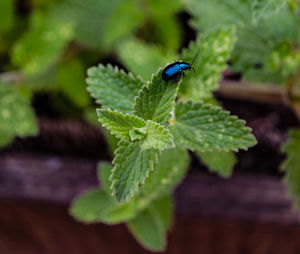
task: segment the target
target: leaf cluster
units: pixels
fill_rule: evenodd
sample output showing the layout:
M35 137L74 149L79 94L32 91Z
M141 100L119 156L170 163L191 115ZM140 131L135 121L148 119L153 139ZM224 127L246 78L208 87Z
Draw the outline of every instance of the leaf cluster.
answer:
M280 71L282 66L289 69L288 72L289 76L294 75L300 64L298 61L299 44L298 15L298 4L290 5L292 1L280 0L247 0L243 1L235 0L229 0L221 1L213 0L208 2L204 1L186 0L186 6L193 17L190 24L199 31L205 31L215 27L220 27L228 25L235 25L237 29L237 42L231 60L231 69L235 71L241 71L245 80L264 82L273 82L279 84L283 83L286 79L287 75L287 71ZM284 52L285 56L281 58L278 53L279 47L287 42L293 47L293 51ZM216 13L218 13L218 19L214 18Z
M286 143L282 148L282 152L284 152L287 156L281 167L285 172L285 177L284 181L287 183L289 192L292 196L294 200L294 204L296 208L300 208L300 161L299 157L300 149L300 130L298 129L291 129L289 135L289 139Z
M0 14L1 18L0 31L0 55L1 59L0 66L1 72L12 72L18 77L4 82L12 85L25 87L33 94L41 92L49 94L52 106L55 111L64 117L79 118L85 118L91 110L92 103L87 93L84 80L85 76L85 69L101 59L107 58L124 38L131 38L138 33L141 37L158 43L163 47L168 47L173 51L178 49L180 45L181 33L176 14L184 8L179 0L172 1L172 8L166 8L169 4L169 0L157 2L152 0L146 5L137 0L117 0L107 1L89 0L85 1L75 0L63 0L45 1L35 0L22 9L18 7L21 3L11 0L3 0L0 4Z
M0 148L8 144L12 141L15 136L21 137L37 135L38 131L36 120L30 105L30 96L26 93L21 90L16 90L8 84L0 83L0 141Z
M206 34L190 45L189 49L183 51L183 55L188 62L193 55L197 44L204 44L209 38L214 45L203 46L203 63L196 62L194 67L206 69L196 74L197 78L193 82L191 77L187 77L185 92L178 92L181 80L165 82L162 78L162 70L158 69L149 82L145 82L140 78L130 73L126 73L116 67L100 65L89 69L87 78L88 90L97 103L103 105L97 112L99 123L119 140L112 163L113 167L107 164L101 164L100 177L102 188L93 190L78 198L74 203L70 212L78 219L89 223L99 221L106 223L115 223L126 222L130 231L148 248L155 250L161 250L165 248L165 235L170 226L172 211L171 194L174 188L183 178L188 166L188 150L197 151L213 169L221 175L228 176L235 159L231 151L244 150L257 143L249 128L245 126L245 122L230 114L219 107L205 102L196 103L188 94L189 85L198 82L214 88L206 90L212 92L216 87L233 46L235 33L234 28L230 27L225 29L218 29ZM228 159L228 163L223 168L219 163L213 164L209 153L215 152ZM143 49L148 46L135 40L129 43L138 43ZM135 68L136 63L133 59L129 65ZM143 59L151 59L151 53ZM202 77L210 73L211 77ZM217 48L223 43L222 48Z

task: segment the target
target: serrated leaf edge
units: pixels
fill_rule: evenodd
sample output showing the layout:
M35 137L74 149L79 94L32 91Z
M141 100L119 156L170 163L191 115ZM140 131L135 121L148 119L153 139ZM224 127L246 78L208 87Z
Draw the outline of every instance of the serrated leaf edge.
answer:
M111 131L108 125L108 124L101 122L101 117L100 112L105 111L106 111L119 114L123 116L124 116L124 118L128 117L132 119L134 119L138 121L143 121L144 125L145 128L146 124L145 120L139 117L128 113L124 114L116 110L112 110L108 108L98 108L100 109L96 109L97 115L100 118L98 119L102 126L106 128L110 133L118 138L123 140L130 141L130 137L128 134L128 139L124 139L124 137L119 135L113 131Z
M194 103L190 100L186 102L180 102L176 105L178 106L183 105L183 107L187 107L191 105L193 110L200 107L204 105L204 106L208 108L217 110L217 113L221 111L227 115L231 120L234 120L240 123L245 131L247 130L253 137L253 141L251 145L247 146L242 146L236 149L222 148L217 145L213 148L209 148L205 150L203 150L203 152L208 151L206 152L221 151L227 151L225 152L231 151L238 152L239 149L242 150L246 151L257 144L257 141L255 137L252 133L252 128L247 126L245 126L246 122L245 120L237 118L239 117L231 114L230 116L230 112L221 108L220 106L202 103ZM186 148L194 152L197 148L196 146L190 146L190 142L185 140L180 142L181 146L182 145ZM173 125L176 124L176 111L175 113L175 120L173 124ZM202 150L197 149L201 152Z
M120 202L124 202L128 201L132 198L134 197L135 193L137 193L140 185L145 183L145 181L149 176L150 172L154 170L154 164L158 163L158 154L160 153L156 153L154 156L154 160L150 162L150 169L146 174L142 182L140 183L136 183L135 181L134 187L131 191L130 193L125 200L117 200ZM115 180L113 179L113 175L115 172L115 166L114 166L111 172L110 178L109 179L111 182L111 187L110 185L111 192L111 196L115 197L116 199L115 192L116 191L114 187L115 183ZM122 142L131 143L126 141L120 140L118 143L118 148L114 151L115 157L112 162L113 165L117 165L115 163L116 158L118 155L120 150L122 150ZM148 150L150 149L146 149L144 150ZM154 150L156 149L152 149L150 150Z
M133 82L139 82L143 84L145 83L141 77L130 72L127 73L122 69L117 66L113 66L110 64L109 63L105 65L101 63L99 64L91 67L87 69L87 77L85 80L85 81L87 85L86 90L90 93L91 97L95 99L96 101L96 103L101 104L101 100L100 102L97 98L96 100L96 94L92 92L90 86L91 86L90 81L92 74L92 73L94 70L103 71L108 70L113 72L116 76L119 74L121 74L121 76L127 77Z

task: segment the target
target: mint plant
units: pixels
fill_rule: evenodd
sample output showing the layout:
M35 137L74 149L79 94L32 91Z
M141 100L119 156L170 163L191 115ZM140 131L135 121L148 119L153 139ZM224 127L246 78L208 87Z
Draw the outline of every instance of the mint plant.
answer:
M257 143L249 128L245 126L245 121L239 119L215 104L211 93L216 89L223 70L233 45L235 35L233 27L211 31L190 44L189 48L184 50L180 58L190 63L193 58L197 48L203 48L195 64L196 74L188 73L187 77L176 82L172 81L166 83L162 78L162 68L152 75L151 81L146 82L137 76L123 71L116 67L100 65L89 69L87 78L88 90L92 96L101 107L97 109L98 119L102 126L111 132L119 141L112 164L99 163L101 188L90 191L77 198L71 208L71 214L76 218L84 222L101 222L111 224L125 222L130 230L138 240L147 248L158 251L163 250L166 245L165 236L171 225L172 209L172 191L183 178L189 165L188 150L195 151L200 154L210 153L225 153L225 158L230 151L246 150ZM221 175L228 175L228 168L224 169L219 167ZM206 154L206 161L213 161ZM131 66L138 66L132 60ZM145 59L152 58L148 55Z
M13 87L9 84L3 83L0 82L0 141L0 147L8 145L17 136L22 138L29 136L37 135L38 131L35 115L33 114L32 109L30 103L30 96L27 92Z
M221 1L213 0L208 2L204 1L186 0L186 6L190 14L192 15L191 24L197 31L206 31L214 27L219 27L231 25L235 25L237 29L237 41L231 59L231 69L235 71L242 71L242 79L249 81L262 82L272 82L278 84L284 83L285 79L281 72L281 66L285 66L285 68L289 68L292 73L295 73L297 69L293 63L293 59L299 50L298 31L298 5L297 1L291 0L247 0L243 1L235 0L227 0ZM288 42L294 49L288 52L290 59L283 64L274 65L269 63L275 60L280 62L281 58L273 58L273 54L283 42ZM217 20L215 17L216 12L219 14Z
M213 27L221 27L235 24L237 31L237 42L234 48L231 60L231 70L241 72L243 80L255 82L260 82L261 88L264 89L264 83L271 83L282 86L282 93L286 95L286 105L292 108L300 120L300 98L299 93L300 75L299 77L300 63L299 22L299 1L293 0L257 0L253 1L249 0L244 1L232 0L218 1L214 0L207 2L203 1L187 0L186 6L192 16L191 24L196 30L207 31ZM298 136L299 129L290 130L289 139L282 148L282 152L287 155L287 159L283 162L282 167L285 173L285 181L290 193L295 201L295 207L299 207L300 193L298 189L299 175L300 170L296 155L300 153L300 142ZM213 161L205 162L209 168ZM215 16L216 11L220 14L216 20ZM259 94L259 85L256 89L256 94ZM214 168L220 167L214 164ZM227 161L231 162L229 156ZM273 87L270 87L271 94ZM205 161L205 156L201 159Z
M300 161L299 157L300 147L300 130L298 129L291 129L289 135L289 139L286 143L282 148L282 151L287 154L287 156L286 160L282 163L282 168L285 172L285 181L288 185L288 189L294 200L294 206L299 209L300 205L300 173L299 166Z

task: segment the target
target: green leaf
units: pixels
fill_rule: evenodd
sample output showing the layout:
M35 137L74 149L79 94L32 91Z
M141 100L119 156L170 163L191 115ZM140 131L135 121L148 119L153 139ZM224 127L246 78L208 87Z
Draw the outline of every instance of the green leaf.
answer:
M97 113L99 118L99 120L102 124L102 126L107 128L114 135L118 138L123 139L128 141L132 140L129 132L134 128L141 128L145 127L146 124L144 120L136 116L127 114L125 115L116 111L113 111L109 109L97 109Z
M73 24L69 22L62 23L58 20L53 19L46 15L40 12L35 12L31 18L29 30L19 39L13 49L12 60L14 64L22 68L24 72L29 75L35 74L44 71L58 60L66 45L73 37Z
M120 141L118 149L115 152L116 155L113 161L114 167L112 171L111 177L113 194L118 201L122 202L127 200L134 195L134 194L138 189L140 184L144 183L149 174L149 172L153 170L153 164L157 162L158 151L151 149L143 149L139 143L140 142L129 143L125 141Z
M146 135L146 127L142 128L136 128L134 127L133 129L129 131L130 140L133 141L139 140L145 137Z
M134 32L134 31L140 23L144 15L141 7L138 1L134 0L113 0L109 1L89 0L82 1L80 0L65 0L58 4L52 14L57 20L61 20L63 22L72 22L74 25L76 40L83 44L97 49L106 50L110 49L117 40Z
M0 3L0 15L1 19L0 26L0 32L7 31L11 28L13 24L14 14L14 1L12 0L1 0Z
M151 29L150 38L145 38L151 41L160 42L168 49L172 49L177 51L180 46L182 37L182 29L179 22L178 23L178 18L177 14L183 10L183 4L181 0L173 0L170 5L170 0L162 0L158 1L156 0L152 0L147 2L149 7L149 11L151 16L150 19L149 29Z
M177 13L182 10L183 6L183 4L181 0L172 0L172 4L170 4L170 0L151 0L148 2L149 8L149 9L154 17L159 16L174 14Z
M127 0L120 3L118 7L114 12L109 18L106 25L104 35L103 37L105 45L109 45L114 43L119 39L128 35L133 31L137 29L139 25L145 17L145 14L142 9L138 0Z
M57 66L57 80L62 91L74 104L81 108L87 107L89 104L89 96L86 90L85 81L85 72L83 66L80 61L76 60L68 61L69 62L64 61Z
M186 0L186 4L190 13L193 16L192 25L196 30L202 32L216 27L234 25L237 27L237 37L238 39L231 58L231 68L235 71L242 71L246 74L250 71L256 70L258 65L262 66L261 71L265 70L265 63L271 52L274 46L286 40L298 46L298 21L297 12L291 12L287 6L282 8L276 13L266 18L260 19L259 22L252 22L252 10L253 0L247 0L243 1L237 0L225 0L221 1L217 0L204 1L192 0ZM276 71L267 76L272 80L274 75L278 74ZM256 75L251 75L251 78L256 78ZM282 82L279 78L278 83ZM218 18L215 17L218 12Z
M191 63L200 48L200 52L196 60L193 65L195 69L196 73L193 73L183 80L183 85L186 85L184 98L198 101L202 99L211 98L213 97L212 92L218 88L218 84L222 76L222 72L227 68L227 61L228 61L236 39L236 32L234 27L224 27L226 28L221 28L210 31L199 37L196 42L190 43L189 48L183 50L182 55L183 61Z
M118 67L113 68L111 65L104 66L100 64L98 67L91 67L88 71L88 76L87 80L88 88L87 88L93 98L95 98L97 103L109 108L113 110L117 110L123 113L128 113L132 112L134 99L143 84L139 78L133 76L131 73L127 74L122 70L119 70Z
M255 22L262 18L270 16L276 12L286 4L286 0L255 0L253 1L252 10L253 19Z
M6 145L12 140L14 136L23 137L37 135L38 129L34 113L32 107L31 109L30 100L23 95L17 90L14 89L10 84L0 83L0 145Z
M197 152L198 155L203 163L208 167L209 171L214 172L218 174L223 177L227 177L231 176L233 169L234 165L235 165L237 160L235 155L233 152L219 151L214 151L210 152Z
M159 70L157 74L153 75L151 82L143 86L138 95L135 99L134 108L134 113L138 116L146 120L151 120L160 123L164 124L170 119L171 115L170 113L173 107L176 98L179 85L180 82L165 82L162 78L162 70Z
M98 168L97 175L98 173L98 178L100 182L102 188L109 196L111 193L110 187L111 185L111 181L109 180L113 166L112 167L111 163L105 162L102 162L98 163Z
M177 51L181 45L182 40L183 36L182 28L180 24L176 15L172 14L168 14L164 13L164 14L158 16L154 16L152 17L153 27L151 35L151 39L155 39L155 41L161 42L164 47L171 50ZM161 65L165 65L165 61L164 63Z
M142 140L140 144L141 144L142 149L150 149L150 148L162 150L174 147L173 138L168 129L161 125L155 122L149 120L145 122L144 120L136 116L127 114L125 115L116 111L113 111L109 109L98 109L97 113L99 117L99 120L102 124L102 126L107 128L113 134L118 138L128 141Z
M142 212L136 217L127 223L128 228L135 237L144 247L153 251L163 251L166 247L166 233L170 226L172 214L172 199L168 196L154 202L146 209Z
M7 146L8 145L13 141L14 137L14 135L13 134L9 134L2 132L0 132L0 148L3 147Z
M250 133L251 129L244 126L246 121L238 120L236 116L230 116L228 111L224 111L220 107L207 104L202 104L200 103L194 104L190 101L184 104L182 103L177 104L175 108L175 122L171 129L175 139L183 146L192 150L207 151L212 151L216 150L223 151L230 151L228 150L236 151L239 149L247 150L248 147L256 144L256 138Z
M140 40L133 38L121 42L118 48L118 54L122 61L129 70L136 74L140 76L145 80L149 80L154 72L156 72L159 67L166 65L167 62L173 62L176 58L176 54L173 52L162 48L157 45L153 44L148 44Z
M283 163L281 167L285 172L285 176L284 181L287 183L289 192L292 196L294 200L294 205L298 208L300 208L300 155L299 157L300 151L300 130L298 129L294 129L290 131L289 135L289 139L286 144L282 147L282 152L286 153L287 157Z
M147 119L146 124L146 136L141 145L142 149L151 149L151 148L160 150L169 149L175 147L175 145L173 141L173 137L169 131L168 129L167 129L163 126L157 123Z
M175 148L171 149L164 150L159 157L159 163L155 166L155 170L151 171L144 185L142 185L138 194L141 199L150 201L172 193L172 192L177 185L184 177L189 165L189 155L186 149L182 149L178 144Z
M300 65L300 51L296 49L295 48L289 41L283 41L283 42L275 46L272 50L269 57L266 62L266 69L270 72L276 72L282 76L283 78L287 78L295 75Z
M74 200L70 209L70 214L78 220L85 223L90 223L101 222L109 224L114 224L127 221L134 217L136 214L136 206L134 202L119 203L111 197L104 191L99 189L92 189L83 194L79 196Z

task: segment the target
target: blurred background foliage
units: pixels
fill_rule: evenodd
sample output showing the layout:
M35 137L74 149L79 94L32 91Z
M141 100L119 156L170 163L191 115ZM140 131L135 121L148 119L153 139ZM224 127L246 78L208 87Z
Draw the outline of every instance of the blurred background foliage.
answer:
M113 0L109 1L91 0L57 0L53 1L41 0L22 1L2 0L0 4L1 23L0 28L0 70L7 74L1 76L2 83L12 83L16 86L24 85L30 94L46 92L51 99L51 103L61 116L81 118L88 114L92 103L85 89L85 71L87 67L100 62L109 62L116 63L138 75L145 80L149 80L152 74L160 67L177 59L179 51L195 34L186 24L187 19L196 32L201 33L211 28L226 25L233 25L237 27L238 38L231 61L231 70L243 72L243 79L254 81L266 81L281 84L289 77L294 75L300 62L297 5L293 1L267 8L261 13L262 6L252 6L252 1L227 0L223 1L167 0ZM195 100L211 96L206 90L195 96L194 89L184 92L193 95ZM195 50L211 46L213 42L204 37L202 42L195 46ZM204 55L200 53L200 58L205 59ZM200 72L203 66L197 66ZM211 91L217 89L208 86ZM196 83L192 77L190 82ZM200 80L200 84L206 81ZM217 82L209 80L205 82Z
M121 0L104 1L94 0L57 0L53 1L45 0L18 1L10 0L1 0L0 7L1 22L0 27L0 56L1 86L13 86L16 91L21 87L33 99L42 94L46 94L51 102L51 106L59 116L80 119L86 118L90 120L92 102L86 91L85 76L86 68L99 62L111 62L128 67L145 79L149 79L152 73L157 70L157 66L165 65L167 61L174 61L176 53L182 45L182 29L178 14L183 11L183 3L179 0L172 1L172 5L168 0L157 1ZM34 135L37 131L25 131L21 134L17 132L12 135L8 135L5 144L12 140L15 135L19 136ZM13 89L9 91L15 101L20 100L20 96ZM33 114L30 103L26 103L28 110ZM28 118L23 120L34 124L33 120ZM6 105L1 105L1 110L5 110Z
M146 80L159 68L180 58L179 54L182 48L191 40L199 38L194 46L195 53L201 48L199 57L204 65L212 67L207 73L216 71L215 64L220 60L219 68L226 66L226 58L230 57L221 53L216 59L207 59L215 54L204 53L217 48L222 49L222 42L212 35L205 35L206 31L215 28L235 25L238 40L223 44L234 48L230 63L230 70L241 74L243 80L281 84L292 83L295 78L300 62L298 12L298 4L296 0L266 0L262 1L240 0L208 1L184 0L113 0L109 1L97 0L33 0L23 1L1 0L0 7L1 22L0 27L0 80L3 86L7 83L14 86L16 91L21 85L28 95L34 99L40 94L47 94L53 108L59 117L84 118L91 119L92 102L86 91L85 78L85 70L90 66L100 62L117 64ZM181 87L183 98L197 100L212 100L211 92L217 89L217 82L221 77L215 74L215 80L205 79L206 73L194 77L188 76ZM21 136L31 135L38 132L25 132ZM204 68L200 64L196 68L200 73ZM16 92L11 90L12 95L19 99ZM182 51L182 60L191 59L186 57ZM214 45L214 41L219 41L221 45ZM30 102L27 106L30 111Z

